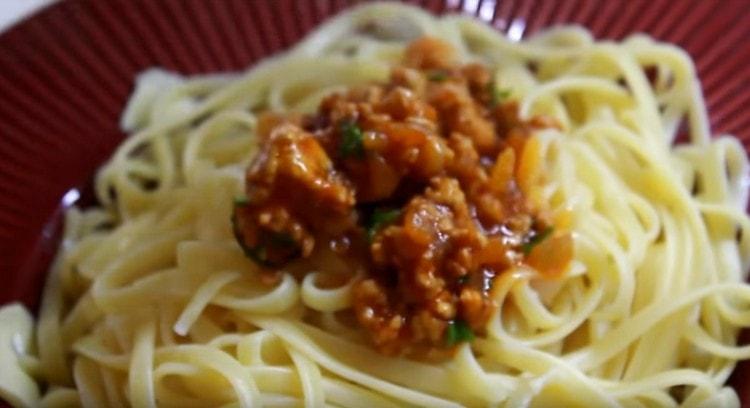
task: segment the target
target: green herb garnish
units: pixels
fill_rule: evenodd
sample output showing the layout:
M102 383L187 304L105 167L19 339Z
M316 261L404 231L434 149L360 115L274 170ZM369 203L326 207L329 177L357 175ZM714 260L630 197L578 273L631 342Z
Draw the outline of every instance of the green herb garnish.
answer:
M401 214L401 209L392 209L388 210L376 209L374 213L372 214L369 227L367 231L367 234L369 241L372 241L375 235L380 229L389 224L397 220Z
M553 231L553 227L547 227L542 231L533 236L529 241L522 245L522 249L525 255L529 255L535 246L537 245L547 238Z
M237 242L247 257L264 266L272 266L267 264L266 256L264 247L251 247L246 244L241 230L239 226L238 218L236 212L232 214L231 219L233 233Z
M340 125L340 129L342 137L339 152L342 158L353 157L360 158L364 157L363 133L354 120L348 120L350 121L345 121Z
M474 340L475 336L472 330L467 323L462 320L454 320L449 323L445 333L445 341L448 346L452 346L458 343L465 342L470 342Z
M239 196L234 198L233 202L235 207L243 207L248 205L249 203L249 199L245 196Z
M298 246L297 242L293 238L290 234L286 233L274 232L269 233L267 240L270 244L277 247L286 248L293 248Z
M299 256L300 250L299 245L289 233L269 231L263 235L257 244L252 246L247 243L239 224L239 220L237 216L237 209L248 204L242 200L235 199L236 208L231 217L232 229L236 240L246 256L258 264L269 268L281 266L287 261ZM269 250L272 250L277 256L273 260L269 256Z
M470 281L470 277L467 273L466 275L463 275L458 278L457 281L460 285L463 285L469 282Z
M299 255L299 246L288 234L280 233L272 233L266 238L265 243L254 246L248 246L244 241L240 233L235 229L235 235L240 246L246 256L260 265L271 268L280 266ZM273 250L277 253L282 250L280 259L274 260L269 258L268 253L269 249Z
M429 72L428 72L427 76L428 80L436 82L441 82L446 80L449 76L448 72L447 72L443 70L434 70Z
M491 81L488 86L490 95L490 107L495 107L496 106L505 100L509 98L512 93L511 89L497 89L495 81Z

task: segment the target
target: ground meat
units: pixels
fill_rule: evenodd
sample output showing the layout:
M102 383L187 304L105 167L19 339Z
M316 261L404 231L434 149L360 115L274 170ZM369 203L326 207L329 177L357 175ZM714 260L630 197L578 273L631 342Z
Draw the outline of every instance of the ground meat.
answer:
M355 89L345 94L335 94L322 101L319 116L324 116L331 125L319 133L330 156L339 158L342 166L353 184L359 202L370 202L382 200L391 196L405 178L426 182L430 177L441 174L452 158L452 153L438 132L437 114L434 108L422 100L412 91L403 87L395 86L386 90L375 87ZM346 133L345 126L357 127L363 154L346 154L341 148L351 136Z
M469 268L468 259L454 258L456 248L480 248L485 240L475 224L464 195L457 180L446 177L436 177L422 195L415 196L404 206L400 223L386 227L376 238L371 245L372 258L376 266L386 269L391 267L398 272L398 280L404 290L400 295L408 300L423 301L436 296L445 285L447 279L459 279L461 275L445 277L442 263L450 261Z
M336 256L352 258L367 268L367 275L353 287L352 310L377 349L384 353L423 356L450 352L456 344L481 334L496 305L491 292L495 278L515 265L526 264L549 276L560 276L572 258L573 244L569 232L552 230L550 219L538 203L529 203L529 192L534 190L539 163L530 159L540 143L531 137L536 129L557 126L554 121L543 117L521 120L516 102L497 100L492 72L481 64L458 65L453 47L432 37L413 42L405 51L403 65L394 68L388 83L360 86L324 97L316 113L309 115L264 114L259 121L262 148L247 171L247 199L237 203L233 217L236 237L249 257L271 270L291 261L314 257L315 251L332 250Z
M282 265L289 260L293 259L300 255L305 257L311 254L315 243L315 239L308 228L286 208L269 203L255 205L241 203L236 206L234 216L234 231L246 254L264 266L272 267Z
M283 113L267 111L259 115L256 130L257 134L261 140L265 141L270 137L274 129L285 123L299 125L301 124L304 118L300 114Z
M491 96L492 89L490 88L493 82L492 76L489 70L481 64L472 63L466 65L461 68L461 74L463 78L465 78L470 92L474 98L484 104L491 104L492 94Z
M371 308L366 301L355 302L355 309L364 327L378 327L377 322L389 321L394 316L405 322L396 338L391 336L376 345L385 350L399 349L403 342L441 344L444 330L450 321L458 319L477 323L479 329L493 307L491 301L477 292L479 303L474 303L476 296L463 300L463 293L452 290L459 281L469 280L469 274L477 270L473 264L472 255L479 252L487 241L475 224L465 197L457 180L446 177L436 177L423 195L416 196L404 207L401 219L397 224L389 226L377 235L371 246L371 255L375 267L381 270L381 274L396 274L395 279L384 278L384 282L395 280L399 284L392 289L370 282L366 283L368 287L376 285L388 300L389 308Z
M334 167L332 162L313 135L292 124L282 123L273 129L253 163L248 169L246 179L248 200L236 204L234 216L235 220L235 232L247 253L269 265L278 265L298 255L309 256L315 246L315 239L311 231L331 236L340 234L353 225L354 193L348 182Z
M428 37L424 37L411 43L407 48L405 52L404 61L405 66L422 70L441 69L447 69L455 66L456 57L456 53L453 47L441 40Z
M353 288L354 309L359 322L371 335L371 339L377 348L387 354L394 354L401 350L405 327L404 313L397 313L387 293L387 289L374 279L363 279Z
M251 202L266 201L272 198L285 199L291 205L301 205L303 209L317 209L325 213L344 214L351 210L354 204L354 194L345 178L334 168L333 163L319 143L311 134L292 124L284 124L275 128L268 141L263 146L253 163L248 169L246 177L248 196ZM304 203L293 203L295 198L304 198Z
M424 75L419 70L403 67L395 67L391 74L391 83L396 86L405 88L410 90L420 97L424 95L428 82Z
M428 96L428 100L435 106L439 113L444 131L448 136L453 132L458 132L470 138L479 152L483 154L494 154L499 143L493 123L485 115L485 108L480 106L472 97L465 84L450 82L433 87Z

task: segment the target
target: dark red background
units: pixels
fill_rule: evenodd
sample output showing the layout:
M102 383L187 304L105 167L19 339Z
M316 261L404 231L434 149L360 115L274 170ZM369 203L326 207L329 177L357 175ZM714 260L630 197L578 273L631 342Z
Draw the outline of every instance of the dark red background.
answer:
M18 299L35 309L47 266L56 248L60 225L60 199L69 188L87 186L96 169L105 161L124 136L118 129L119 116L132 88L134 76L147 67L158 66L188 74L242 69L268 55L287 48L324 19L356 2L329 0L294 1L232 0L71 0L59 2L0 35L0 305ZM599 38L620 39L633 32L646 32L659 39L680 45L690 52L696 63L709 108L713 132L731 132L750 145L750 1L665 0L477 1L425 0L413 2L437 13L460 12L485 16L500 30L506 31L514 20L525 20L525 36L556 23L579 23L589 28ZM750 387L745 386L744 373L750 373L745 366L734 377L735 384L741 384L743 401L750 401Z

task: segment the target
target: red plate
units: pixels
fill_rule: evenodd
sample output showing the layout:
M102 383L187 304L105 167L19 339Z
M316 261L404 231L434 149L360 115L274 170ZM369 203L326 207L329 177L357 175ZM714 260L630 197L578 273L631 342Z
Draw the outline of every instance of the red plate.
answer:
M46 269L56 249L60 226L62 197L73 187L85 192L93 174L124 137L116 125L137 73L153 65L188 74L242 69L271 54L289 47L323 20L355 2L344 1L240 0L207 1L197 0L67 0L51 6L0 36L0 271L4 283L0 284L0 305L18 299L35 309ZM714 2L697 0L541 1L424 0L415 2L436 13L463 12L476 15L502 30L526 36L553 24L576 23L589 27L598 38L620 39L634 32L647 32L658 39L675 43L689 51L696 63L708 104L713 132L731 132L750 147L750 65L750 3L744 0ZM746 406L750 400L750 381L734 377ZM743 366L739 371L750 374Z

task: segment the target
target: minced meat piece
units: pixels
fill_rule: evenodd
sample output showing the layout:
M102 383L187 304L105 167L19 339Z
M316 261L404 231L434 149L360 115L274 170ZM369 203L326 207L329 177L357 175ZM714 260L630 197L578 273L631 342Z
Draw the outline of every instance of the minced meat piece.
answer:
M247 252L269 265L279 265L299 255L306 257L313 251L315 239L309 230L314 230L331 235L339 234L353 224L354 193L346 179L334 169L333 163L313 135L292 124L284 123L275 127L247 172L246 179L248 199L236 206L234 214L235 220L235 233Z
M372 261L381 272L381 281L396 281L399 285L391 290L383 283L365 281L368 286L382 292L377 301L389 300L384 304L372 305L368 297L359 295L362 291L355 291L355 310L364 327L376 332L372 336L381 340L375 344L384 350L399 349L399 343L422 344L440 347L447 326L456 319L468 322L471 327L480 331L494 307L493 301L481 293L481 287L471 288L471 281L480 282L484 265L475 265L475 258L487 244L487 239L477 227L458 181L447 177L436 177L424 193L413 198L405 206L399 222L384 229L377 234L371 246ZM404 322L397 337L380 335L379 331L384 330L382 322L389 322L395 317ZM396 274L396 279L382 278L382 274Z
M413 42L407 47L404 57L404 65L407 67L416 68L422 70L443 69L447 69L455 66L456 56L455 49L449 44L441 40L429 37L423 37Z
M437 114L434 108L407 88L397 86L386 90L376 91L371 87L353 90L345 94L335 94L324 99L319 114L326 117L331 126L320 132L323 143L330 156L338 158L342 167L352 182L359 202L372 202L388 198L394 193L405 178L426 182L431 177L441 174L452 158L452 154L445 141L437 132ZM358 144L356 151L341 148L353 144Z
M489 118L485 116L485 108L479 104L472 97L466 85L453 82L448 82L443 84L437 84L429 92L428 99L438 111L444 131L448 135L454 132L458 132L471 138L477 150L483 154L494 154L500 140L497 136L494 125Z

